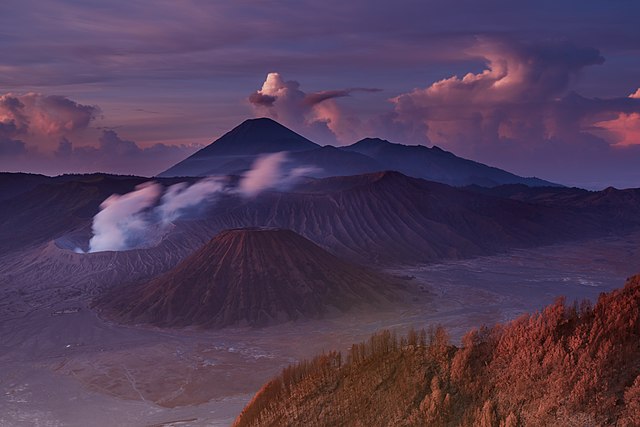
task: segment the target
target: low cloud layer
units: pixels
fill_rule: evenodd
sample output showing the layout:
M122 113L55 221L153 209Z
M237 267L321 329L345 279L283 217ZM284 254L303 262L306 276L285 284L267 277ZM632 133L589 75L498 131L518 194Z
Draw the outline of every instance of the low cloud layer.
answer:
M124 195L113 194L100 205L100 212L94 216L92 227L93 235L89 243L89 252L118 251L156 246L170 230L174 221L186 215L197 215L201 210L211 206L222 195L239 195L245 198L254 198L264 191L272 189L285 190L295 183L299 178L314 169L307 167L287 167L287 154L282 152L265 155L258 158L250 170L246 172L237 186L231 186L224 178L218 177L205 178L190 185L184 182L172 185L165 190L161 184L151 181L138 186L135 190ZM82 249L78 248L75 252L82 253Z
M485 145L500 141L522 141L529 144L536 140L540 143L571 132L581 132L577 128L570 131L569 126L576 126L576 119L567 123L558 113L563 109L571 82L585 67L603 63L604 59L596 49L576 47L566 43L538 44L519 44L491 39L482 41L469 53L486 59L487 67L480 73L469 73L461 77L455 76L438 81L423 89L418 89L392 98L397 121L409 127L418 128L429 142L468 151L468 147ZM575 111L576 115L586 115L588 111Z
M584 97L571 90L573 84L588 67L602 64L605 60L596 49L579 47L566 43L525 44L488 39L480 41L471 53L485 59L488 67L479 73L469 73L461 78L456 76L441 80L425 88L399 95L391 100L394 105L394 121L402 126L408 134L422 135L425 142L442 146L460 155L501 166L521 174L545 176L562 182L591 186L600 179L596 174L605 176L626 167L625 162L620 163L620 147L640 144L636 133L626 125L634 120L640 112L640 99L626 97L605 99ZM639 151L634 149L625 154L640 161Z
M34 93L20 94L10 93L0 96L0 171L28 171L55 174L70 172L104 172L124 174L154 175L171 166L199 149L201 145L189 144L180 144L172 145L157 143L144 148L134 141L123 138L114 130L98 128L95 123L101 112L97 106L84 105L63 96Z
M122 138L115 130L102 130L97 140L97 144L77 145L65 138L61 139L53 155L57 162L78 172L89 172L100 171L121 174L134 174L144 176L151 176L159 173L198 150L202 146L193 144L168 145L159 142L148 147L141 147L135 142Z

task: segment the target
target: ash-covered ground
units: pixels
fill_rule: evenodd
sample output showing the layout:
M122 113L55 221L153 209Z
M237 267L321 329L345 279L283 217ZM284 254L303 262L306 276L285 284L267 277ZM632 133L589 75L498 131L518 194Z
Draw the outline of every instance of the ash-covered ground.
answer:
M44 275L24 281L14 272L29 267L14 259L1 259L0 284L0 426L70 426L229 425L259 387L286 365L324 350L343 349L380 328L395 328L401 331L407 328L443 324L456 342L469 328L505 321L547 305L561 294L570 299L597 298L599 293L623 286L625 278L640 271L640 234L525 250L517 250L501 255L438 264L390 269L393 274L414 277L408 281L430 293L430 301L387 312L357 312L336 318L285 324L260 329L230 328L216 331L193 329L163 329L117 325L100 318L88 307L97 287L95 280L65 282L62 278Z

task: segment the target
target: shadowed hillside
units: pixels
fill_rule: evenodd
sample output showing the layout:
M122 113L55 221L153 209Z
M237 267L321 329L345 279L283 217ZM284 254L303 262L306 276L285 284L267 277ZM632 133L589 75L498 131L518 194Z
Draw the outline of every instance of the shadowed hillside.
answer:
M216 229L253 226L281 227L291 229L331 250L334 254L361 262L385 264L398 263L412 263L490 254L509 248L547 244L573 238L585 238L628 226L633 223L639 224L640 220L619 221L613 222L604 212L595 218L586 207L579 216L567 207L538 206L534 204L474 193L437 183L409 177L396 172L389 171L355 176L327 178L302 184L289 192L265 192L248 204L231 200L219 203L207 218L207 224ZM628 210L638 211L638 205L627 205Z
M410 332L408 336L399 340L387 331L375 335L367 342L353 346L345 358L339 353L333 352L285 369L281 375L264 386L236 420L235 426L299 425L314 426L355 425L406 425L507 427L526 426L581 426L614 425L631 427L640 425L640 276L635 276L620 290L601 296L593 308L589 303L566 305L562 299L538 313L521 317L507 324L471 331L463 338L462 347L458 348L450 344L443 328L420 333Z
M287 151L291 161L298 166L313 166L316 170L307 172L313 177L351 175L389 170L395 170L410 176L455 185L466 185L475 184L489 187L503 184L518 183L533 186L557 185L540 179L521 177L503 170L460 157L436 147L402 145L375 138L368 138L346 147L320 146L269 118L248 119L204 148L158 175L164 177L240 174L249 169L254 161L262 154Z
M541 186L558 186L558 185L536 178L521 177L506 171L477 162L459 157L436 146L430 148L422 145L405 145L391 142L377 138L366 138L349 146L343 147L342 150L358 153L365 155L377 161L386 169L399 171L410 176L457 186L474 184L486 187L492 187L503 184L521 184L534 187Z
M316 318L332 311L344 311L356 305L369 304L381 305L398 299L401 286L393 279L339 259L292 231L279 229L237 229L224 231L173 269L146 284L117 290L103 298L101 304L116 317L129 321L154 323L163 326L201 325L207 327L218 327L240 324L257 326L301 318Z
M540 196L516 200L503 194L485 194L409 177L396 172L387 171L362 175L305 180L289 191L266 191L251 200L228 194L214 204L205 206L197 217L177 220L173 234L176 239L194 239L194 234L182 232L193 227L201 229L196 247L224 229L247 227L273 227L291 229L341 257L363 263L389 264L426 262L491 254L512 248L527 247L626 232L640 226L640 198L637 190L609 190L593 192L577 189L539 188L531 191ZM147 180L139 177L122 177L97 174L73 177L45 178L46 182L6 200L0 213L0 254L46 243L51 240L68 241L67 248L86 247L90 234L92 217L99 211L99 204L113 193L125 194ZM166 186L194 178L164 178L157 181ZM7 174L3 179L19 182L25 177ZM237 177L231 177L229 182L232 186Z

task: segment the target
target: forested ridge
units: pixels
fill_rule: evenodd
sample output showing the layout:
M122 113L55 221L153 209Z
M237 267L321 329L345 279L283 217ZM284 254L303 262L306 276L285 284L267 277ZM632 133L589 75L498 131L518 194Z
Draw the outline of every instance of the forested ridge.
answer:
M561 298L540 312L523 316L507 324L480 328L466 334L459 348L451 344L444 328L410 332L400 339L389 331L378 332L366 342L353 345L346 355L331 352L289 367L263 387L236 420L235 426L305 425L311 426L358 425L406 425L503 427L560 425L567 426L640 426L640 275L629 279L624 288L601 296L594 306L587 302L568 304Z

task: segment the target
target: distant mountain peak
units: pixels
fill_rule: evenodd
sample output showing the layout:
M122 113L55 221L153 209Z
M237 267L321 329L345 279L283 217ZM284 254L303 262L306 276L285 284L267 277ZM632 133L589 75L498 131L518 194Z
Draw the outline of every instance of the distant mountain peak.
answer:
M261 117L257 118L246 119L233 129L238 129L253 128L258 127L262 129L266 129L270 128L277 129L283 129L291 131L283 125L276 121L270 118L266 117Z
M320 146L274 120L269 118L257 118L246 120L210 144L161 174L159 175L164 177L177 176L191 176L216 174L218 167L225 173L224 165L231 160L243 157L244 163L248 163L239 169L249 166L255 157L265 153L306 151L320 148ZM214 159L218 159L217 163Z
M276 121L269 118L257 118L246 120L208 146L198 152L194 156L214 154L219 155L233 155L260 154L266 152L291 151L298 151L319 148L319 146Z

